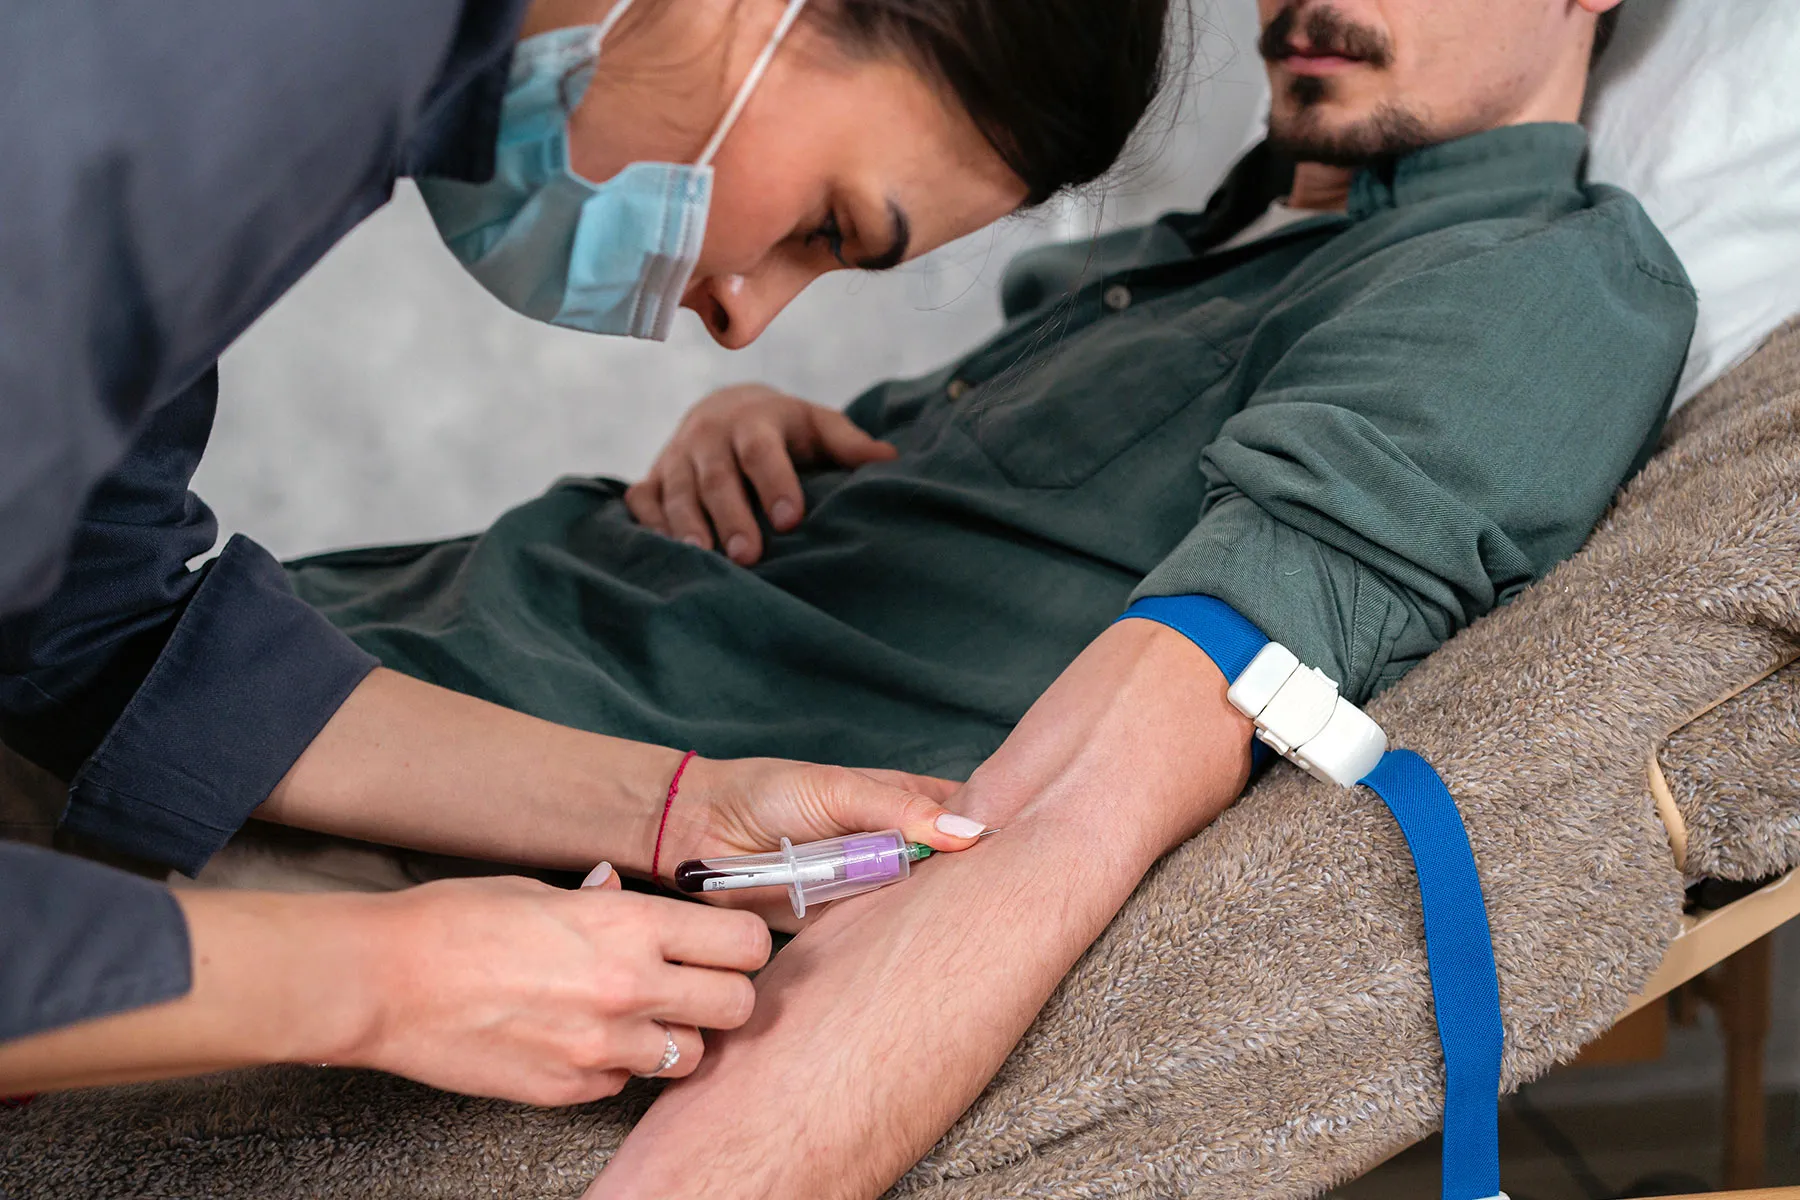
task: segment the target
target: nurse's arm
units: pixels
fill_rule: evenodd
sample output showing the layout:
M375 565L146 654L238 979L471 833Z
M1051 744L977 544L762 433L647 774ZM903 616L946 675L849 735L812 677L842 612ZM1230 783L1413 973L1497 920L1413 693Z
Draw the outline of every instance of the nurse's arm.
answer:
M374 842L513 864L586 871L604 860L626 874L649 876L669 788L684 755L678 750L567 728L388 670L376 669L356 688L254 814L266 820ZM941 850L963 849L971 842L938 829L942 797L952 786L935 780L770 759L716 760L696 758L683 769L677 801L669 806L660 869L665 882L681 858L772 849L783 834L799 840L867 829L897 828Z
M697 1075L665 1091L596 1182L590 1197L707 1194L735 1197L785 1195L814 1200L877 1196L925 1153L984 1088L1067 971L1111 920L1155 861L1209 822L1237 796L1248 779L1251 726L1225 702L1226 682L1209 658L1184 638L1157 624L1131 620L1111 627L1060 677L962 793L957 806L1002 831L969 853L931 861L904 885L830 907L757 977L758 1006L748 1026L715 1042Z
M678 751L563 727L379 667L356 688L254 814L262 819L368 841L515 864L585 871L604 859L626 873L647 874L664 796L682 756Z
M632 1071L653 1071L666 1048L665 1024L683 1049L681 1073L704 1052L693 1027L732 1028L746 1019L754 994L742 974L767 960L770 936L756 917L622 891L614 876L592 887L566 891L518 877L443 881L396 893L299 895L201 890L146 895L148 904L176 903L184 936L163 960L167 999L63 1025L70 989L54 970L40 972L35 997L5 996L5 1017L29 1031L0 1042L0 1094L133 1081L278 1062L326 1063L391 1071L445 1089L547 1105L583 1102L616 1093ZM111 996L127 978L103 974L110 960L77 948L89 979L101 973L96 991ZM50 896L27 909L18 924L42 922L59 904ZM29 926L12 937L48 939L58 932ZM104 941L109 931L94 926L87 937Z

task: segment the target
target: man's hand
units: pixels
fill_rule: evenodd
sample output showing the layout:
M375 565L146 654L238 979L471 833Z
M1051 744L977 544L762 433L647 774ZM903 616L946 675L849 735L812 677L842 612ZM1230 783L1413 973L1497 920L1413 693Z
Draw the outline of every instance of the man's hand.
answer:
M626 492L626 505L640 524L706 549L720 545L734 562L747 566L761 559L764 543L744 484L747 478L773 528L784 533L800 523L805 504L796 466L834 465L851 468L895 458L896 448L865 433L840 412L795 398L759 384L733 386L711 394L691 409L644 479Z
M76 1024L0 1045L0 1091L27 1091L154 1078L288 1060L378 1068L456 1091L546 1105L578 1103L617 1093L633 1072L654 1072L666 1050L665 1024L681 1052L674 1076L691 1074L704 1054L697 1028L735 1029L750 1017L755 993L744 972L762 967L771 951L768 930L754 915L619 891L616 874L607 883L570 892L518 877L448 881L388 895L284 895L222 891L181 891L193 948L193 987L178 1000Z

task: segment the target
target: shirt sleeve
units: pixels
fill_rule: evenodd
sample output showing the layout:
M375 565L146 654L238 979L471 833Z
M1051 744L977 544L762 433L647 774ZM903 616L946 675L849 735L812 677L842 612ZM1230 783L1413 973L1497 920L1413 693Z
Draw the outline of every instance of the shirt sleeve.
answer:
M117 870L34 847L0 841L0 979L0 1042L65 1025L181 997L191 988L191 949L185 918L167 887Z
M254 541L234 537L214 561L194 569L188 563L212 550L218 527L210 511L187 487L210 432L216 401L216 373L210 372L154 416L122 464L95 489L81 517L68 570L50 600L29 614L0 623L0 737L20 753L72 783L62 825L125 853L195 873L260 804L376 661L294 594L280 565Z
M1533 234L1444 262L1375 288L1320 321L1279 351L1243 410L1229 419L1200 457L1207 493L1193 532L1147 578L1134 597L1209 594L1230 604L1270 636L1334 678L1358 703L1385 687L1463 627L1519 592L1581 546L1622 482L1647 458L1663 419L1694 323L1694 296L1685 280L1645 260L1613 218L1591 210Z
M0 617L27 610L47 599L65 565L75 524L89 491L133 444L144 417L204 373L226 346L353 226L387 200L397 170L491 166L493 119L524 0L399 0L373 5L356 0L197 0L172 6L0 1L0 74L6 99L0 105L0 399ZM479 149L455 162L461 138Z

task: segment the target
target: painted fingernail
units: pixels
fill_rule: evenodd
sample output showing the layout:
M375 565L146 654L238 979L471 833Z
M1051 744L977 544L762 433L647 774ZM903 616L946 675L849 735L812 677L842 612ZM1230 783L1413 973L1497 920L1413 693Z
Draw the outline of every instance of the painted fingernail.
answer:
M749 540L745 535L739 534L729 538L726 547L728 556L735 560L741 560L749 551Z
M987 828L984 824L967 817L951 813L945 813L936 819L935 826L939 831L950 836L961 838L976 838Z
M601 862L584 880L581 887L585 888L602 886L607 882L613 871L611 864L607 862Z
M791 524L796 518L796 508L792 501L784 499L776 501L771 510L771 521L778 526L785 527Z
M696 535L686 535L681 538L682 542L697 548L706 549L705 543L701 538Z

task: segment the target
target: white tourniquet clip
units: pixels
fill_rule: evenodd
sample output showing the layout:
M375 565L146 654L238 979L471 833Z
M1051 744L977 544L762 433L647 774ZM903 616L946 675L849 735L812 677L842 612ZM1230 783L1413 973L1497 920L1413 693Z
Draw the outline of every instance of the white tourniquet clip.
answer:
M1260 650L1227 691L1228 702L1255 722L1257 738L1315 778L1347 788L1357 785L1379 763L1389 744L1381 726L1339 694L1338 684L1317 669L1303 665L1286 646L1271 642Z

